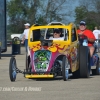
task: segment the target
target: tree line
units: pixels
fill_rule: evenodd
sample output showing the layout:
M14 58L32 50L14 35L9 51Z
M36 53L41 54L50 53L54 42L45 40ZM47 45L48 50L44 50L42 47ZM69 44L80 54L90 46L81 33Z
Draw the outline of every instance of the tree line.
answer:
M83 0L79 0L79 5L74 9L72 9L74 4L75 0L70 0L70 3L69 0L11 0L7 2L7 11L8 21L7 31L10 33L22 33L24 29L24 24L27 22L29 22L31 25L37 23L41 25L45 25L53 21L65 22L64 23L64 24L68 24L69 22L68 17L70 17L70 21L73 14L74 12L75 14L75 19L74 24L75 22L77 26L80 21L81 20L85 20L87 23L89 29L93 30L94 27L100 25L100 0L89 0L91 1Z
M90 1L84 0L79 0L80 2L80 6L78 7L76 7L75 12L75 23L77 23L81 20L83 20L81 19L85 20L89 29L94 30L94 28L96 25L99 29L100 31L100 0L88 0Z

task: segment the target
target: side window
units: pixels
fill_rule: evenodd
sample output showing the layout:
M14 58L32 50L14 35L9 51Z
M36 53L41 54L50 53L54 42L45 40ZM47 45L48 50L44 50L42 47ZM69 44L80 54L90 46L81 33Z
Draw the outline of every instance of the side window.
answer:
M53 37L53 29L47 29L46 35L46 39L50 39L48 38Z
M32 43L34 41L39 41L41 37L40 29L35 29L37 30L33 30L32 33L32 38L31 36L32 40L31 39ZM33 25L36 26L40 26L37 24Z
M77 35L75 28L73 28L71 32L72 37L71 35L72 41L73 42L77 40L77 36L76 33Z
M36 29L38 30L33 30L32 33L33 33L32 36L32 41L39 41L41 37L40 29Z
M68 40L69 38L69 30L67 28L65 31L65 39L63 40Z
M60 37L64 37L65 35L65 29L61 28L59 28L59 29L61 33Z

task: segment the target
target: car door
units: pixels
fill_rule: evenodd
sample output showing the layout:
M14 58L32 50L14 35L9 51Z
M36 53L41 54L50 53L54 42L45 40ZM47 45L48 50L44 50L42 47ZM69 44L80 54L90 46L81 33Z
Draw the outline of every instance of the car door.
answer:
M71 30L71 41L70 50L71 64L71 71L73 72L77 70L78 68L78 39L75 27L74 26Z

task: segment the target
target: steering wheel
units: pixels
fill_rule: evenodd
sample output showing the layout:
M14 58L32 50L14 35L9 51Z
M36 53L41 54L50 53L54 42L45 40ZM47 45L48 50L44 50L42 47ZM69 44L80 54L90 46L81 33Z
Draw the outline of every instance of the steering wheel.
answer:
M86 46L88 45L88 40L87 36L83 35L78 35L79 41L80 44L84 46ZM85 45L84 44L83 42L85 42Z

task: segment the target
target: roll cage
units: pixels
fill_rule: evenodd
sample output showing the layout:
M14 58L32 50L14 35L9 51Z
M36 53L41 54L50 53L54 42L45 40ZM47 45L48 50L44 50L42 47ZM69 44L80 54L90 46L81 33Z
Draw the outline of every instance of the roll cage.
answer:
M48 39L48 36L52 36L52 32L54 28L56 28L63 29L62 33L63 32L64 41L66 41L70 43L73 42L78 41L78 37L76 28L74 24L72 23L71 23L68 25L63 24L59 22L53 22L51 23L47 24L49 25L43 26L37 26L33 25L30 29L28 40L28 44L30 47L30 44L34 43L32 42L37 42L41 41L41 38L39 37L43 36L42 40L44 40ZM37 38L38 36L38 40Z

